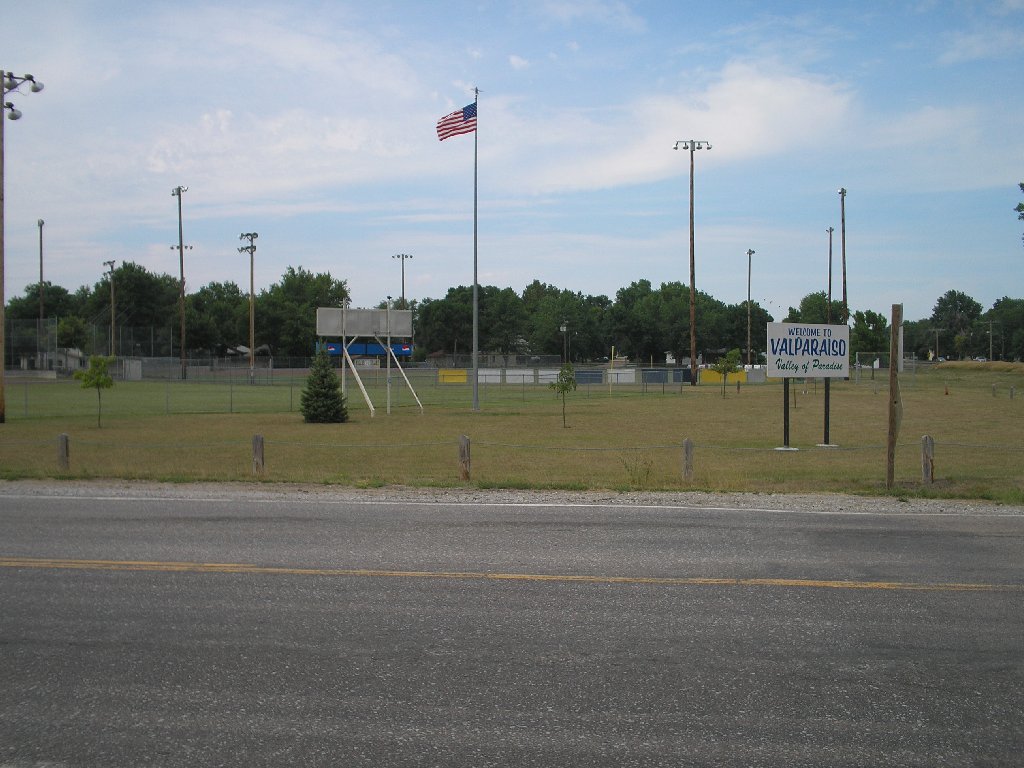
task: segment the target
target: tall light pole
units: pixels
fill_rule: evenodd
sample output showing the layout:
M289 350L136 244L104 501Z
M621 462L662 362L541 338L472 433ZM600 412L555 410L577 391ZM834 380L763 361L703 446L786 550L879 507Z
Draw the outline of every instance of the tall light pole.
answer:
M180 185L171 190L172 196L177 197L178 223L178 232L179 236L177 249L179 253L180 271L179 298L181 378L185 379L187 375L187 360L185 330L185 294L184 261L183 254L185 247L183 241L182 212L182 193L188 190L188 187Z
M994 360L993 353L993 324L1001 324L1001 321L988 320L990 321L982 321L988 323L989 327L988 334L990 339L989 350L989 355L988 360L990 361Z
M111 312L110 335L110 356L116 356L115 347L115 298L114 275L114 269L115 261L112 260L103 262L109 269L110 292Z
M43 228L45 223L43 219L38 219L37 224L39 231L39 315L41 323L44 318L44 288L43 265Z
M385 351L386 357L386 381L387 403L387 414L391 415L391 343L390 314L392 301L392 297L388 294L386 304L386 336L387 346Z
M844 188L839 188L838 193L840 198L841 214L841 250L842 272L842 298L844 318L843 316L843 324L847 323L849 319L849 309L847 297L847 281L846 258L845 213L845 198L848 191Z
M694 246L694 152L698 149L711 149L710 143L705 140L676 141L674 148L677 151L681 146L684 150L689 150L690 156L689 197L689 225L690 231L689 252L690 298L689 316L690 322L691 385L697 386L696 319L695 263Z
M248 240L250 244L238 248L238 252L247 252L250 256L250 286L249 309L249 374L250 384L254 383L254 256L256 248L255 241L258 237L258 233L254 232L240 234L239 240Z
M829 236L828 259L828 286L826 312L826 323L831 325L832 319L832 273L833 251L833 236L834 228L830 227L826 230Z
M406 259L413 259L412 255L402 253L391 256L392 258L401 260L401 299L402 303L401 307L403 310L408 308L406 303L405 280L405 273L404 264Z
M3 118L5 114L11 120L19 119L22 113L6 100L8 93L16 91L25 82L31 83L31 92L36 93L43 90L43 84L28 74L18 77L11 72L0 70L0 82L2 82L2 94L0 94L0 423L5 423L4 371L6 362L5 353L5 314L4 267L4 127Z
M833 250L833 226L827 229L829 237L828 260L828 286L826 310L826 324L832 324L832 272ZM831 377L824 377L824 409L823 446L831 446L830 437L830 389Z
M747 366L751 367L751 262L751 257L756 252L752 249L748 249L746 253L748 257L748 285L747 308Z
M936 361L938 361L939 355L939 333L943 332L948 329L940 328L934 328L930 329L935 333L935 353L934 353Z
M44 300L43 255L43 232L44 220L38 219L37 223L39 231L39 321L37 331L37 368L43 368L44 356L41 350L40 339L42 338L44 326Z

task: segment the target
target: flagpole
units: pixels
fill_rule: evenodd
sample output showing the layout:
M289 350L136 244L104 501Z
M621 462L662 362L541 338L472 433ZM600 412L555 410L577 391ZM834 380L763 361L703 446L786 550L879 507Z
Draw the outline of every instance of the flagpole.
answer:
M473 228L473 365L472 411L479 411L479 381L478 377L479 367L479 327L478 278L478 199L477 184L479 117L477 110L477 126L474 132L474 205ZM479 88L474 88L475 98L474 103L478 111Z

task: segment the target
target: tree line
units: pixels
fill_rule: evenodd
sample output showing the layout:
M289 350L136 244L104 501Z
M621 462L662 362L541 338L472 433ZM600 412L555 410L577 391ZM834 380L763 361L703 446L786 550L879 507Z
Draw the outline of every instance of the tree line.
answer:
M109 329L111 316L111 278L114 285L114 319L116 328L156 329L168 338L167 357L180 355L180 280L166 274L154 274L137 264L126 261L91 287L83 286L73 293L49 282L43 282L43 317L56 319L57 346L77 348L91 354L107 349L93 349L96 337L91 331L96 325ZM315 313L317 306L339 306L349 297L346 283L326 273L317 274L289 266L279 281L254 296L256 349L262 348L275 355L309 357L315 352ZM211 282L185 297L185 340L189 357L222 357L229 351L249 344L249 295L232 282ZM8 320L39 320L39 283L27 286L24 296L11 299L6 309Z
M535 280L521 291L493 286L479 286L480 350L513 361L516 356L558 355L577 363L605 360L614 353L643 364L663 364L669 354L681 365L689 358L689 288L678 281L655 285L640 279L617 291L614 297L585 295ZM163 329L171 339L170 357L179 355L179 280L167 274L154 274L133 262L125 262L92 286L83 286L73 293L47 282L43 283L44 315L57 321L57 345L93 352L91 328L110 326L110 279L114 281L116 326ZM904 323L904 354L917 357L1024 359L1024 299L1001 298L987 311L974 298L952 289L937 299L930 317ZM277 357L311 357L315 350L315 309L321 306L341 306L349 297L347 282L331 275L289 266L279 281L255 295L255 346ZM216 357L248 344L249 295L232 282L212 282L185 296L186 340L189 357ZM456 286L442 298L392 304L413 311L416 357L421 360L431 355L456 358L472 351L472 286ZM807 294L782 320L789 322L851 324L851 354L888 354L889 318L870 309L850 311L821 292ZM728 304L698 290L696 304L698 354L707 363L736 348L746 361L747 303ZM39 284L33 284L6 306L9 321L39 319ZM764 326L774 318L754 301L750 307L752 360L764 361Z

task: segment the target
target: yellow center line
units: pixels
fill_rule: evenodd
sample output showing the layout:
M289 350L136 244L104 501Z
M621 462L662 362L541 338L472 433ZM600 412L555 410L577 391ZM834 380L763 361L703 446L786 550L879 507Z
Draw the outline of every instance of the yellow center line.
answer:
M303 576L449 579L600 584L623 584L677 586L740 586L948 592L953 591L987 591L1024 592L1024 585L1011 584L961 583L921 583L913 582L762 578L657 577L565 574L544 574L456 571L411 571L380 569L301 568L233 563L212 563L145 561L126 561L9 557L0 556L0 568L15 568L164 572L211 574L294 575Z

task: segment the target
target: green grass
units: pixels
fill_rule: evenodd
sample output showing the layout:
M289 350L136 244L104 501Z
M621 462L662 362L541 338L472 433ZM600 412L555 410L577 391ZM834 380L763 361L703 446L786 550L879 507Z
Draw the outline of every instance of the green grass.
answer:
M350 379L348 424L306 425L297 410L304 377L277 376L273 385L119 382L103 395L103 427L96 428L96 393L72 382L30 383L7 379L7 423L0 426L0 477L126 478L171 481L252 481L251 436L265 435L266 481L341 484L360 488L396 483L420 486L458 486L458 436L467 434L472 440L472 486L483 488L740 491L745 492L838 492L975 498L1024 503L1024 371L942 366L902 375L903 419L897 453L895 489L885 489L885 450L887 431L887 374L832 384L830 440L838 449L817 448L823 437L823 384L792 383L790 442L799 452L778 452L783 436L781 383L726 388L665 385L622 387L582 386L568 397L568 427L562 428L561 401L544 385L480 385L481 411L472 412L469 386L436 384L429 372L410 372L425 409L422 413L397 376L393 379L391 415L387 415L384 371L366 377L377 412L373 418ZM936 441L936 483L923 488L920 481L920 438L927 433ZM682 441L688 437L696 443L694 478L682 479ZM70 435L71 470L57 469L57 435Z

